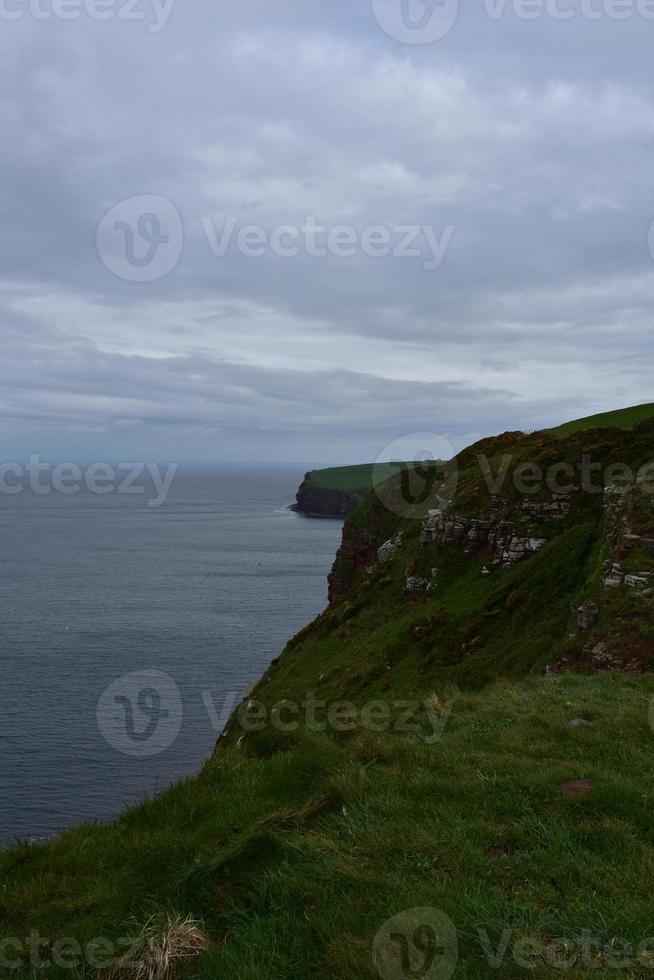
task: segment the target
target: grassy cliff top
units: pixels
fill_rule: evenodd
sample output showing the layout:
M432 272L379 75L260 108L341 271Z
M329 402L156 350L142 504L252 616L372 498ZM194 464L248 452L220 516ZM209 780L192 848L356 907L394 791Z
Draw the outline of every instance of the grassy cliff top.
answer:
M402 462L374 463L322 468L311 471L310 476L311 482L320 487L363 494L397 474L399 468L411 467L412 463ZM625 430L631 430L639 423L654 417L654 402L602 413L567 422L551 430L554 435L561 437L594 428L614 427Z
M554 430L557 435L568 435L588 429L597 428L613 427L625 430L631 430L638 424L654 417L654 403L647 403L618 410L606 412L568 422L558 427Z
M323 488L362 493L366 493L376 486L390 478L398 472L398 468L403 468L411 465L403 462L389 462L387 463L378 463L360 464L348 466L332 467L315 470L310 473L311 482Z

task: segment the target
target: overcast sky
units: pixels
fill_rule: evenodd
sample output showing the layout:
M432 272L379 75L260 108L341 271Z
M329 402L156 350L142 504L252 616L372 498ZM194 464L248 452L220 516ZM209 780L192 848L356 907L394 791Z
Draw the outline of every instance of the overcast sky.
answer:
M647 240L654 214L654 4L640 0L548 0L548 7L508 0L447 0L433 8L418 0L172 0L129 0L0 0L0 320L1 332L0 437L4 459L143 460L286 462L304 466L375 459L394 441L415 432L436 432L457 448L476 437L510 428L535 428L618 406L654 400L651 365L654 264ZM309 226L326 228L310 240Z

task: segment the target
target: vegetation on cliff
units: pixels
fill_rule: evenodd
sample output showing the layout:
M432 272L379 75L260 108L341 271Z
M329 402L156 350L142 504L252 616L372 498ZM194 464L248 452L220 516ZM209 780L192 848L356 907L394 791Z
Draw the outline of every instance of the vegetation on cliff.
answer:
M373 489L404 470L414 468L418 463L396 462L383 462L319 469L308 472L298 491L293 509L308 516L319 517L347 517L359 506Z
M331 606L294 639L236 711L204 771L106 827L81 827L39 848L22 845L0 855L0 921L19 976L33 976L33 959L24 942L37 929L49 978L98 975L87 953L76 957L76 974L56 963L52 943L67 936L83 947L104 936L114 957L149 923L191 920L211 944L184 965L189 977L278 978L546 976L649 976L654 959L654 836L651 818L654 678L649 673L654 647L654 420L628 427L598 427L569 432L507 433L469 448L451 462L398 473L369 494L348 522L333 575ZM419 920L427 909L447 919L453 930L447 941ZM400 914L422 908L417 920Z
M646 976L653 960L638 946L653 931L654 847L650 809L653 737L647 725L647 702L654 693L653 680L606 674L591 678L570 674L547 679L533 678L458 696L439 742L429 745L412 733L355 730L331 736L299 734L290 748L266 757L252 749L223 748L208 763L203 773L128 813L113 826L80 828L43 847L22 847L2 856L0 910L4 936L26 940L33 929L44 940L39 953L48 971L17 968L14 976L58 978L98 975L89 963L75 971L53 965L53 944L71 936L83 947L103 936L98 961L126 951L152 916L193 915L214 945L186 974L198 980L282 978L379 978L372 959L372 942L385 921L404 910L422 906L442 910L457 925L459 978L559 976L552 963L576 961L563 976ZM559 787L574 779L592 779L593 789L587 796L569 797ZM536 951L530 970L524 967L527 941ZM577 716L591 722L587 727L569 727ZM633 943L633 953L625 952L617 938ZM69 945L67 961L81 963Z
M611 427L623 429L632 429L638 424L654 417L654 403L646 403L640 405L598 414L566 423L556 428L555 432L560 435L567 435L592 428L600 428Z

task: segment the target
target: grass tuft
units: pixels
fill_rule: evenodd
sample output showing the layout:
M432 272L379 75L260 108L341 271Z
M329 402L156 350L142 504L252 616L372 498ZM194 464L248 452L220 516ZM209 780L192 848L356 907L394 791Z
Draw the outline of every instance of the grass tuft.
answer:
M151 917L145 924L130 950L101 975L103 980L176 980L188 965L198 959L209 949L212 943L202 930L200 923L190 916L163 916L159 914Z

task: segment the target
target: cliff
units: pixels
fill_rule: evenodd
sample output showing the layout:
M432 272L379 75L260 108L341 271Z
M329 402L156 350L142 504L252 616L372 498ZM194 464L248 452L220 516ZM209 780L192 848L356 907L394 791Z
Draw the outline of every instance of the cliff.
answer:
M418 471L424 466L442 466L440 462L422 463L397 461L336 467L313 470L307 473L297 493L296 502L291 509L312 517L334 517L343 518L349 516L375 488L380 486L394 476L404 473Z
M31 978L28 938L34 929L49 937L39 954L50 965L52 944L60 936L84 945L102 935L117 976L142 977L155 949L166 949L170 962L162 980L186 966L190 977L366 978L415 975L474 978L568 975L639 976L650 970L654 848L645 792L653 777L654 676L654 420L626 428L592 426L579 431L509 432L467 448L448 464L395 473L369 493L348 519L332 575L330 606L291 642L236 708L203 771L106 827L85 826L40 847L19 847L0 855L0 921L11 951ZM131 964L119 959L133 931ZM47 980L71 974L51 968Z
M365 495L365 491L342 490L337 487L321 485L319 481L320 471L310 471L306 475L298 490L296 497L296 503L290 508L309 517L338 518L345 518L355 510Z
M513 431L469 447L445 468L436 466L424 475L424 494L407 494L399 474L370 493L345 524L342 541L330 578L330 608L289 645L290 657L267 673L262 692L281 695L296 674L310 686L315 664L333 665L339 643L343 652L330 695L375 692L386 663L401 669L402 683L408 689L447 682L476 687L503 677L574 669L590 673L613 669L639 673L650 668L654 651L654 420L647 420L630 429L598 428L563 435L548 431L526 435Z

